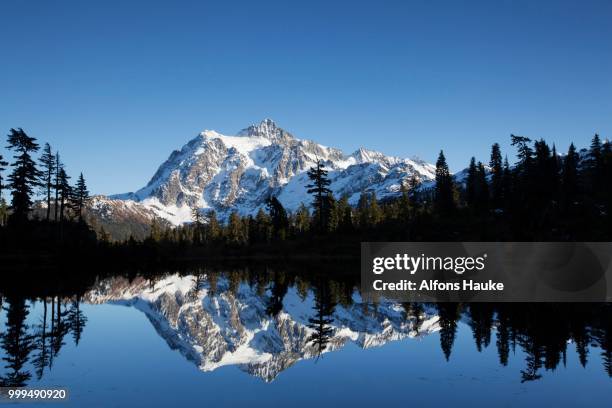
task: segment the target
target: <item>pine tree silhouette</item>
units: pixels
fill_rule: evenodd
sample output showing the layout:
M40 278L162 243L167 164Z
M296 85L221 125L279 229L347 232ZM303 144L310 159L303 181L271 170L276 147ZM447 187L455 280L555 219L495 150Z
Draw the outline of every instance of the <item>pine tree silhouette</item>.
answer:
M73 207L76 213L79 222L83 222L83 211L89 199L89 192L87 188L83 173L80 173L78 180L73 192Z
M39 161L41 162L42 172L41 183L46 196L46 201L47 205L46 212L46 220L49 221L50 219L51 205L51 193L53 186L53 177L55 173L55 163L56 157L52 152L51 147L49 143L45 143L42 154Z
M436 171L435 204L435 208L439 215L447 216L453 213L456 208L454 197L454 184L453 177L450 173L443 151L441 150L436 164Z
M11 165L14 169L8 178L12 196L12 213L11 218L18 222L23 222L27 220L32 204L33 189L39 185L40 174L31 155L39 149L36 139L27 135L21 128L17 129L11 129L8 138L8 144L7 148L15 152L14 161Z
M319 232L324 233L327 229L327 225L329 221L328 206L328 197L332 192L328 187L331 183L328 177L328 172L324 169L322 161L317 160L315 167L311 167L306 174L312 183L306 185L307 191L310 194L314 196L313 204Z
M489 165L491 169L491 192L492 204L494 208L502 208L503 192L503 165L501 151L499 144L496 143L492 145Z

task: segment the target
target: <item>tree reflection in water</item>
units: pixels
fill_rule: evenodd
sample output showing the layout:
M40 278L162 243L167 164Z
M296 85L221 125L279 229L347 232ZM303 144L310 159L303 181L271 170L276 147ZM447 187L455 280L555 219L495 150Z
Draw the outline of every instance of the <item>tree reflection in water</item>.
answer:
M500 366L507 366L511 355L518 347L525 354L525 361L519 376L522 382L538 380L548 371L565 365L568 353L575 352L581 365L588 366L592 352L600 352L605 372L612 378L612 304L527 304L523 303L501 304L484 303L464 304L449 303L431 304L406 303L396 305L401 310L413 333L420 334L426 310L437 315L442 356L451 361L459 321L470 326L476 350L480 352L492 346L496 348ZM46 288L31 288L28 293L1 288L0 303L4 324L0 326L0 350L3 365L0 369L0 386L25 386L33 377L41 380L46 370L50 369L68 340L77 346L86 330L87 318L81 310L81 301L93 284L91 280L52 293ZM338 306L349 307L358 293L358 285L354 280L323 278L319 275L298 274L266 268L237 268L226 273L213 269L197 270L193 277L194 287L188 296L196 296L203 287L208 288L208 296L215 296L220 280L228 281L227 289L235 293L241 285L248 285L261 298L268 316L275 319L284 309L284 300L289 288L294 288L303 302L312 295L312 311L307 320L308 334L307 341L317 356L330 349L328 344L334 333L334 315ZM376 314L377 305L362 304L364 313ZM163 276L147 276L148 284L151 288ZM32 302L39 302L38 316L30 316Z

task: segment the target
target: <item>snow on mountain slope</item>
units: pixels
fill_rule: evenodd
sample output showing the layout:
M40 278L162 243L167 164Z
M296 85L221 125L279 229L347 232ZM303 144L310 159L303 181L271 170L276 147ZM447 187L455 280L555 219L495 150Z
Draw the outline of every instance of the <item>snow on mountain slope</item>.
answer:
M313 329L308 326L308 319L316 315L312 292L303 300L294 288L290 288L284 298L282 310L275 316L268 314L268 306L271 296L270 289L261 295L256 288L243 283L233 291L227 278L219 278L213 292L205 277L183 276L175 274L154 282L139 277L131 282L121 276L102 281L84 296L84 301L97 304L104 303L120 304L137 308L144 313L171 348L177 350L204 371L211 371L223 366L236 366L243 371L271 382L279 373L301 360L319 356L319 350L310 339ZM323 352L330 352L339 349L352 342L362 348L377 347L389 342L410 337L420 337L439 330L438 317L429 311L420 317L422 322L417 329L414 318L407 318L405 310L400 303L381 300L378 305L364 305L356 294L353 305L347 306L337 305L330 317L331 336Z
M159 168L146 186L135 192L111 196L111 199L133 201L174 224L191 221L192 208L215 209L224 220L234 209L243 215L255 214L271 194L277 195L282 204L289 210L296 210L301 203L310 204L311 198L306 192L306 171L319 160L323 161L332 181L331 189L337 197L347 194L351 203L356 203L360 193L365 190L376 192L378 198L384 198L399 194L402 183L413 177L422 181L432 180L435 174L434 166L417 159L401 159L361 148L348 156L338 149L323 146L308 140L301 140L279 127L270 118L241 131L235 136L226 136L211 130L204 131L172 154Z

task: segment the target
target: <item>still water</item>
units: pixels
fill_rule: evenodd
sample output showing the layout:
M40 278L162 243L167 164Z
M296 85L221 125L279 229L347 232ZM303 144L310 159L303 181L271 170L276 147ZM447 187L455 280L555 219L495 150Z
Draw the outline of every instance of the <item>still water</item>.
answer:
M363 304L354 283L317 278L306 278L274 271L256 275L243 270L230 272L207 271L196 274L169 273L157 276L105 277L71 293L30 295L3 294L0 318L0 381L4 386L64 387L69 390L68 406L99 407L124 406L289 406L296 407L329 406L401 405L436 406L491 406L612 407L612 308L610 304L554 305L486 304L464 305L448 304L430 305L397 303L381 299L375 304Z

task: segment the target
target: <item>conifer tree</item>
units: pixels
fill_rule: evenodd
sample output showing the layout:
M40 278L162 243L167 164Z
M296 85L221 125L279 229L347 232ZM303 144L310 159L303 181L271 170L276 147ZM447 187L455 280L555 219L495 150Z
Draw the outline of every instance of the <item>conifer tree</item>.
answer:
M204 218L199 208L196 207L192 209L192 218L194 225L193 244L201 244L203 240L203 226L204 228L203 218Z
M274 238L283 240L286 236L288 227L288 217L286 211L278 199L273 196L271 196L267 199L266 204L268 211L272 223L273 231Z
M331 183L328 177L328 172L324 169L322 160L317 160L315 167L312 167L308 170L307 175L311 182L310 184L306 185L307 191L310 194L314 195L313 205L318 226L320 232L326 232L329 219L329 205L328 200L332 192L328 187Z
M376 195L374 191L372 191L369 202L370 206L369 212L370 218L370 225L374 226L378 224L382 221L383 217L383 212L380 207L378 203Z
M482 162L478 162L477 166L476 189L476 203L477 211L480 213L486 212L489 207L489 186L487 181L486 172L485 168Z
M340 218L338 213L337 202L333 194L329 193L326 198L325 203L325 218L327 221L325 227L327 232L334 232L338 227L339 221L340 223Z
M450 173L443 151L441 150L436 164L436 175L435 200L435 209L439 215L449 215L454 212L456 205L454 199L454 184L453 177Z
M521 216L532 215L523 204L528 203L537 191L537 186L531 176L532 171L533 151L529 145L532 139L522 136L518 136L511 134L511 144L517 148L517 154L518 162L513 170L513 185L513 210L523 213Z
M370 211L371 207L369 203L370 196L366 191L362 191L360 195L357 207L359 226L362 229L367 229L370 225Z
M39 161L41 165L42 171L42 175L41 182L46 198L47 207L46 212L46 220L49 221L50 219L51 203L51 192L53 185L53 177L55 173L55 156L52 152L50 144L46 142L43 148L43 152Z
M466 180L466 201L468 206L472 211L475 208L477 200L477 176L478 170L476 165L476 161L475 157L472 157L468 168L468 172Z
M499 144L497 143L492 145L491 154L489 165L491 169L491 196L493 207L497 208L501 207L502 203L503 179L503 166L501 152Z
M564 203L566 207L573 205L573 204L577 198L578 190L578 155L575 146L571 142L567 155L564 159L562 179L562 183Z
M207 222L206 223L206 240L210 242L214 242L219 238L221 233L221 229L215 210L210 210L206 215Z
M270 217L265 212L262 207L257 212L255 219L255 226L254 230L255 234L252 238L255 242L269 242L272 238L272 225Z
M244 235L242 230L243 228L239 215L236 211L232 211L229 218L227 226L227 237L230 243L235 244L240 244L244 242Z
M511 145L517 147L517 157L519 160L518 166L521 172L526 173L530 170L531 160L532 160L533 152L531 148L528 143L531 142L531 139L527 137L511 134Z
M149 239L154 242L160 242L162 237L162 229L160 223L160 222L156 217L152 219L150 227L150 232Z
M338 228L340 231L345 233L353 231L352 210L348 200L348 195L344 194L338 202L336 206L338 222Z
M535 142L534 173L531 175L532 179L532 183L535 187L538 194L533 194L531 198L537 208L542 208L550 203L556 189L555 186L558 176L555 172L555 163L549 147L545 141L542 139Z
M556 197L559 191L560 175L560 171L559 156L557 152L555 144L553 144L551 152L550 165L550 172L554 180L552 180L553 184L552 189L553 195Z
M14 168L8 179L12 197L12 217L18 221L26 221L31 208L33 189L39 185L39 181L40 173L31 154L39 150L39 146L34 138L29 136L20 128L18 129L11 129L8 138L8 144L7 148L15 152L15 162L10 165Z
M502 173L502 203L504 204L504 208L508 210L510 203L510 199L512 195L512 173L509 164L507 155L504 160L503 168Z
M64 166L60 159L59 150L55 156L55 177L53 186L55 190L54 209L54 221L58 221L59 202L60 196L60 173Z
M80 173L77 183L74 189L73 200L73 207L77 215L79 222L84 221L82 216L84 208L86 204L89 199L89 194L84 177L82 173ZM49 202L50 200L50 194L49 196ZM49 211L47 214L49 215Z
M68 205L73 194L72 188L69 182L70 177L67 174L64 168L62 167L59 172L58 184L57 187L59 194L59 218L60 222L63 222L65 218L65 210Z
M593 162L593 166L595 167L599 166L601 160L602 146L601 140L598 134L595 134L591 142L590 149L590 158L591 156Z
M603 167L604 162L602 158L602 144L598 134L595 134L591 142L590 148L585 167L585 175L588 180L586 183L587 184L587 188L592 195L598 198L602 195L602 190L605 186L601 183L606 181L603 177Z
M400 198L398 202L398 215L399 219L402 223L406 224L410 221L412 214L412 206L408 192L406 187L403 183L401 186L401 194Z

